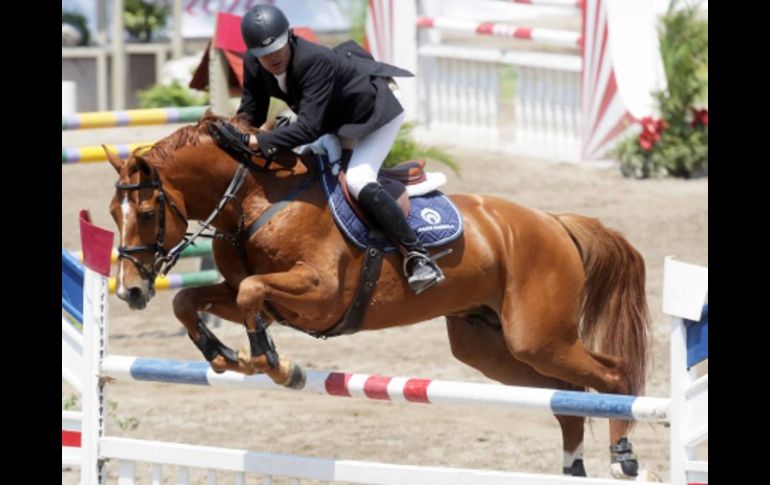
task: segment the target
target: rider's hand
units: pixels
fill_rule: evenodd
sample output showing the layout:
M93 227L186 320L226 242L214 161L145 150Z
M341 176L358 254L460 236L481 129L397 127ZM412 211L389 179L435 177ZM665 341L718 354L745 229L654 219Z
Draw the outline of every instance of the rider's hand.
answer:
M228 134L237 140L241 141L244 145L249 146L249 134L243 132L229 123L223 121L221 124L222 131L226 130Z
M243 132L231 124L224 121L219 121L216 123L219 131L227 135L230 139L241 143L243 148L253 149L250 145L250 141L251 135Z

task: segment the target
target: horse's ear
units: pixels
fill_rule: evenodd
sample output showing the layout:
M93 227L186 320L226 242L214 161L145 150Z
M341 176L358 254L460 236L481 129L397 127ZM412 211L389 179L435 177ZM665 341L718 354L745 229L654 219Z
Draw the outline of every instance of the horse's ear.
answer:
M120 173L126 162L119 157L114 153L107 148L103 143L102 147L107 157L110 164L115 168L116 172Z
M153 179L156 177L154 177L155 169L147 160L140 156L135 156L135 168L140 172L142 176Z

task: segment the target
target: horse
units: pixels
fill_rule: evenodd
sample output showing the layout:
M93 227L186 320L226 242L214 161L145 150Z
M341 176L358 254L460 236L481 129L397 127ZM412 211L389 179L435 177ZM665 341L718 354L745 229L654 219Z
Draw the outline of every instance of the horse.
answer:
M319 169L313 156L286 150L269 157L253 154L239 184L232 183L243 163L213 140L210 127L223 118L207 115L195 125L184 126L143 152L135 151L125 161L103 147L119 178L109 207L120 233L117 296L134 309L142 309L154 295L153 279L168 261L168 252L184 242L189 220L204 221L216 230L212 253L223 282L182 290L175 296L172 309L215 372L265 373L277 383L295 388L304 384L302 368L277 352L265 330L274 320L318 336L338 323L353 299L365 254L342 235L330 213L326 196L317 180ZM463 219L463 235L446 245L453 251L439 261L446 280L417 296L403 278L399 253L387 253L360 328L367 331L412 324L444 315L452 355L501 384L640 395L644 388L650 318L645 295L645 263L640 253L619 233L602 225L598 220L575 214L551 214L490 195L450 194ZM556 415L563 437L565 475L586 476L582 455L585 417ZM615 419L610 420L610 456L613 475L636 476L639 464L627 436L633 423ZM238 354L224 344L200 321L199 311L245 325L251 345L251 355ZM272 212L272 217L249 236L244 234L243 226ZM245 132L257 132L238 116L226 120Z

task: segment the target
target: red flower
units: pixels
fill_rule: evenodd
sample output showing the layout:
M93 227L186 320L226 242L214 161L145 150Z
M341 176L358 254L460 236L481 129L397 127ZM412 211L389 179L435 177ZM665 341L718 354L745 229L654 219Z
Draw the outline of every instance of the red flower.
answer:
M639 143L642 149L646 151L650 151L654 145L658 142L660 137L656 134L645 130L639 136Z
M643 127L644 130L650 132L656 132L656 124L652 117L648 116L641 119L640 122Z
M708 108L700 109L692 108L693 118L691 122L691 127L704 126L708 125Z
M666 121L662 119L655 120L651 116L647 116L639 120L639 121L643 128L642 132L639 136L639 143L642 149L646 151L651 150L653 146L659 142L661 138L661 132L669 126Z

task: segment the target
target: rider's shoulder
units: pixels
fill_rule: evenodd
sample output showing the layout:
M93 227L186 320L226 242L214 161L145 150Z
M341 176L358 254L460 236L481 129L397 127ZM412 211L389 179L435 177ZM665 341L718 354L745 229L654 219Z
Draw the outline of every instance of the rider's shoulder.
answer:
M317 65L332 65L335 61L335 52L326 47L298 38L296 49L294 55L293 63L295 67L304 68Z

